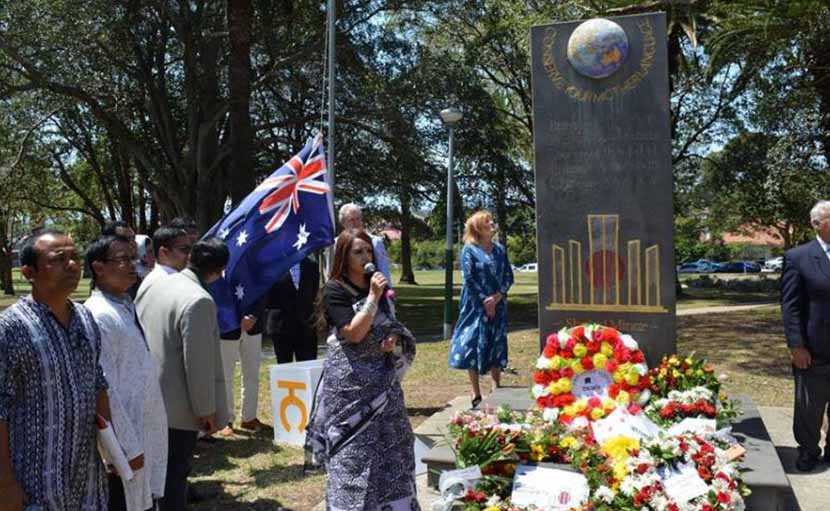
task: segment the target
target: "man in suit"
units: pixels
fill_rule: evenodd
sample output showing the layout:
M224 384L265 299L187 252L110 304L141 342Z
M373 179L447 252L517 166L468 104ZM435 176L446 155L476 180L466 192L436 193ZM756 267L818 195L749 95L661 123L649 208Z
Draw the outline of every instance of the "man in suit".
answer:
M192 247L186 269L165 278L164 285L153 285L141 294L137 309L140 321L144 328L150 349L160 373L160 382L168 419L169 452L164 497L160 502L160 511L185 510L187 498L187 478L198 431L213 432L218 425L228 424L225 384L221 356L216 304L205 288L221 277L229 256L228 248L217 237L196 242Z
M361 208L357 205L353 203L346 203L339 210L339 222L344 230L365 230ZM389 287L392 288L392 282L387 254L385 248L384 237L371 235L375 264L378 270L386 277Z
M287 363L315 359L317 355L317 338L314 325L315 302L319 289L320 276L318 262L308 256L290 269L266 294L264 306L266 319L265 333L273 342L278 363Z
M781 306L787 344L790 351L795 383L795 395L793 432L798 445L797 469L804 472L813 470L819 461L820 430L830 397L830 201L819 201L810 212L811 224L816 233L816 239L785 252L781 282ZM825 446L824 460L830 462L830 446Z
M181 271L186 267L192 245L188 232L181 228L163 226L155 231L153 235L153 247L156 263L152 271L144 277L137 291L136 304L142 300L145 293L154 282L167 276Z

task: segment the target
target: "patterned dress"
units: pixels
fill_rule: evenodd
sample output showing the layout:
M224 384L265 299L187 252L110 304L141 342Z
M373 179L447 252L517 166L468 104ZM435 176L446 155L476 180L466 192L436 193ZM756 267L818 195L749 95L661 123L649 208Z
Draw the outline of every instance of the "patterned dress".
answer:
M12 466L17 479L31 504L38 505L49 511L103 511L107 509L107 495L104 469L96 449L95 405L98 392L108 388L99 364L100 336L92 316L82 305L71 303L71 319L68 329L58 322L47 306L26 296L0 314L0 419L8 424Z
M476 369L479 374L486 374L492 367L506 368L508 360L507 337L507 293L513 283L513 275L504 246L495 242L490 253L476 244L466 243L461 252L461 266L463 277L463 286L461 294L459 318L454 329L449 357L449 367L460 369ZM497 305L495 315L492 321L487 318L483 302L489 296L499 291L504 297Z
M95 290L84 304L92 314L101 332L101 365L109 384L108 394L115 432L128 460L144 454L144 468L135 471L134 477L129 481L122 481L127 511L143 511L152 508L154 500L163 497L168 454L167 416L159 381L158 371L136 316L135 306L129 297L120 298Z
M414 436L407 416L402 388L392 360L394 355L380 351L380 339L371 332L360 343L351 343L332 334L329 340L323 375L317 394L315 406L306 434L318 442L328 476L326 498L328 511L420 511L416 496L415 481ZM365 301L366 290L359 290L359 296L350 296L337 281L330 279L323 291L329 323L337 328L347 325ZM388 307L381 307L376 316L374 325L384 322L387 314L392 315Z

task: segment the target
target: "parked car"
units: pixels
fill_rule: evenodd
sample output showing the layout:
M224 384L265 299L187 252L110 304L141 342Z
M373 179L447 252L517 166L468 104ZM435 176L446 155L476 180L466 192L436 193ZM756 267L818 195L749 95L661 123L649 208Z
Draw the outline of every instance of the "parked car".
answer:
M706 273L711 270L710 266L705 264L701 264L697 262L688 262L681 264L678 268L678 273Z
M538 271L538 267L537 263L528 263L523 265L516 270L519 272L536 272Z
M783 257L777 257L766 261L761 271L764 272L781 272L783 268Z
M723 268L719 269L717 273L757 273L761 271L761 266L757 263L750 261L733 261L725 264Z

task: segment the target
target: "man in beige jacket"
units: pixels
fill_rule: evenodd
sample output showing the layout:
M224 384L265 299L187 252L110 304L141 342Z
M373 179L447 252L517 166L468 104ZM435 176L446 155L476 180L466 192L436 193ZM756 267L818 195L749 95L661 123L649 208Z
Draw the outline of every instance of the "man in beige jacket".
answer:
M161 511L179 511L185 509L187 497L187 477L190 471L190 463L199 431L213 432L217 426L228 422L224 375L220 352L220 340L215 302L205 288L220 277L229 257L227 246L216 237L194 243L187 268L166 278L163 285L152 286L138 297L137 311L151 351L160 373L160 382L168 420L169 453L164 498L159 502Z

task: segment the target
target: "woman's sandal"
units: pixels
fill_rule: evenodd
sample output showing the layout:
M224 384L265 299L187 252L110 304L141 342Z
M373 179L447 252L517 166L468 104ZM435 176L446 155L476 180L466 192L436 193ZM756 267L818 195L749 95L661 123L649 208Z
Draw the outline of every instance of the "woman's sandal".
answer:
M482 399L482 397L481 396L477 396L471 399L471 408L475 408L481 403Z

